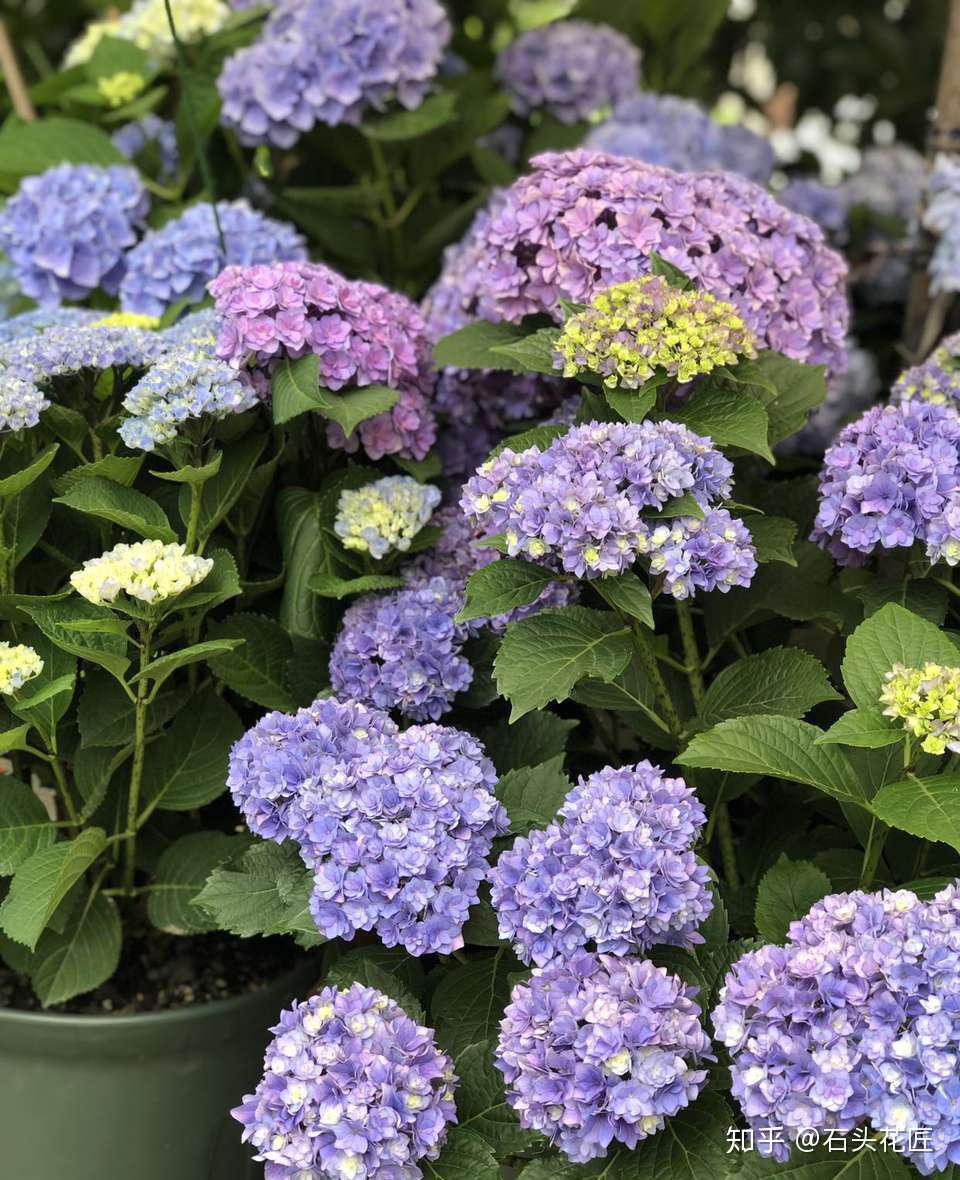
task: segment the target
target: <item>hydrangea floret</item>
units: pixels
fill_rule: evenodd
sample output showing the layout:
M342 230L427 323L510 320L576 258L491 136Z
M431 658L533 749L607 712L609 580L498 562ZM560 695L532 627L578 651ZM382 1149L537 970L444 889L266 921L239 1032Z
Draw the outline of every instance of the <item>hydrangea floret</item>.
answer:
M884 715L901 721L909 734L921 740L921 748L928 753L941 756L945 751L960 752L960 668L943 666L934 663L912 668L898 662L886 674L880 697Z
M165 0L135 0L126 12L91 21L69 48L64 60L64 67L81 65L90 60L101 41L107 36L132 42L145 51L158 63L172 59L175 47L167 16ZM170 0L178 38L182 43L193 43L219 30L231 14L231 7L223 0Z
M164 335L151 329L116 321L111 315L91 323L52 327L36 335L20 336L0 346L0 364L40 383L55 378L73 375L85 370L144 368L162 355L166 347Z
M45 662L31 646L23 644L11 644L6 641L0 641L0 694L7 695L15 693L26 683L41 674Z
M40 414L51 404L42 389L38 387L30 377L19 374L14 370L0 366L0 432L35 428L39 424Z
M158 540L145 540L130 544L121 543L99 557L85 561L81 569L71 574L70 581L75 590L88 601L100 605L114 603L121 593L144 603L158 605L181 594L204 580L213 568L213 561L194 554L188 554L183 544L162 542Z
M179 167L180 157L175 124L153 113L148 113L140 118L123 125L114 132L111 138L114 145L126 157L132 161L138 160L151 151L156 153L154 162L159 180L170 182L176 175Z
M100 77L97 81L97 90L109 107L118 108L132 102L144 89L146 81L142 75L131 71L119 71L112 75Z
M895 401L905 401L917 399L934 404L945 404L960 408L960 333L954 333L944 338L926 360L905 370L897 379L892 388L891 398Z
M391 551L406 551L418 533L430 520L441 499L440 490L433 485L422 484L410 476L388 476L357 489L346 489L340 494L334 528L345 548L368 553L375 559L382 559Z
M514 987L500 1027L496 1064L504 1076L508 1103L518 1112L522 1126L540 1131L572 1161L585 1162L605 1155L615 1142L631 1148L663 1128L665 1120L694 1101L708 1078L703 1063L713 1059L693 991L677 977L643 959L581 953L534 970L531 979Z

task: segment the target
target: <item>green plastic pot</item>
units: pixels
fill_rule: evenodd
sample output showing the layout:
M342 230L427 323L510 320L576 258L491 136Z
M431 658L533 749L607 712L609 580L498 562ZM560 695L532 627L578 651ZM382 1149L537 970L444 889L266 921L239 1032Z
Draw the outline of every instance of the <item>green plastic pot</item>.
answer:
M254 1087L262 1071L263 1054L279 1012L295 997L302 998L318 976L317 963L306 962L265 988L243 996L163 1013L120 1016L80 1016L0 1010L0 1175L18 1180L251 1180L262 1175L262 1165L252 1163L250 1149L240 1143L241 1128L228 1113Z

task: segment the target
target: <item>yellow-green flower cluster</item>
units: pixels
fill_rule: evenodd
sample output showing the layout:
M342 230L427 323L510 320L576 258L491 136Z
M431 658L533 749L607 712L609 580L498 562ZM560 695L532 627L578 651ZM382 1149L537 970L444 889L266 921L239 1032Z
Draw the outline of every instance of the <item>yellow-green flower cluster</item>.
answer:
M100 605L113 603L121 593L146 603L157 604L180 594L203 581L213 566L212 560L186 553L184 544L165 544L157 540L147 540L129 544L119 544L102 556L86 561L81 569L71 574L71 582L75 590L90 602Z
M136 0L125 13L92 21L81 35L69 48L64 60L64 67L80 65L90 60L101 41L107 36L132 42L144 50L155 60L164 61L173 57L174 45L166 13L165 0ZM230 5L223 0L172 0L171 6L179 40L185 43L196 42L220 29L231 14Z
M12 645L5 641L0 641L0 694L11 694L17 692L26 682L41 674L45 662L32 647L25 645Z
M389 476L355 490L346 490L340 495L334 528L345 548L367 552L376 559L381 559L391 550L407 551L413 539L430 519L441 498L441 492L435 486L420 484L410 476Z
M131 71L120 71L112 75L100 77L97 82L97 90L110 107L117 108L132 102L143 90L146 84L143 76Z
M91 323L90 327L103 328L111 327L134 328L145 330L159 330L161 320L155 316L131 312L112 312Z
M884 714L902 721L905 729L914 737L921 739L922 750L938 756L946 751L960 752L960 668L928 663L920 668L912 668L897 662L886 675L880 698Z
M565 377L575 377L584 373L600 374L608 387L638 388L658 371L664 371L682 383L722 365L735 364L741 356L755 356L754 340L734 306L702 291L675 289L661 276L649 275L608 288L596 296L588 308L568 318L557 341L552 361Z

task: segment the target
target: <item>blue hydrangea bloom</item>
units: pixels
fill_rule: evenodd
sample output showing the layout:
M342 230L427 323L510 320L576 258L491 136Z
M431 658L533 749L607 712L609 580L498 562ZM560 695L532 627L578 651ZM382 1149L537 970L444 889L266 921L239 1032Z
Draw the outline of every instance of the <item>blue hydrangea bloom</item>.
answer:
M166 183L175 178L179 165L179 151L175 124L153 113L148 113L141 118L121 126L112 135L113 144L127 158L134 161L151 152L155 153L155 162L158 178Z
M923 215L924 226L936 234L936 241L929 265L932 293L960 291L960 166L950 154L938 153L927 184L927 201Z
M33 428L38 424L40 413L49 406L50 402L43 392L30 378L0 364L0 431L14 431L26 428Z
M47 306L29 310L5 320L0 320L0 346L19 339L33 336L54 327L81 327L89 325L102 317L102 312L69 306Z
M190 206L183 214L146 235L141 243L128 254L126 274L120 288L121 305L125 311L159 316L179 300L198 302L204 298L207 284L229 264L248 265L284 260L300 260L306 257L304 239L291 224L267 217L241 198L231 202L218 202L217 209L227 248L225 256L221 246L211 204L206 202Z
M100 326L95 322L83 325L66 325L49 328L38 335L18 337L0 346L0 363L32 377L38 382L79 372L85 369L104 370L111 368L145 368L165 352L162 334L147 329L116 325Z
M841 186L829 186L811 177L799 177L792 180L776 194L779 201L796 212L808 217L820 225L831 241L842 243L847 240L847 222L850 206L847 191Z
M124 273L126 253L134 244L149 208L149 198L136 170L126 166L103 167L86 164L62 164L25 179L0 212L0 249L11 259L23 292L39 303L57 303L64 299L83 299L98 288L115 295Z

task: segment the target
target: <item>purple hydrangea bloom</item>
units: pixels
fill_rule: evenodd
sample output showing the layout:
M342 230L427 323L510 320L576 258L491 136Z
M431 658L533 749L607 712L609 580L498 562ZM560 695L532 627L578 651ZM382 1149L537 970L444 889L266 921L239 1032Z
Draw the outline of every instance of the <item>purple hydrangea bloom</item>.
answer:
M461 650L470 630L453 619L464 604L462 585L442 577L432 577L412 587L381 595L368 595L357 600L344 614L342 625L331 652L329 670L335 693L384 709L393 709L416 721L437 720L452 707L454 695L470 687L474 671Z
M586 304L601 290L650 272L652 250L683 270L701 289L736 306L760 347L769 347L801 361L842 369L845 358L844 341L850 315L845 286L847 267L841 256L827 246L819 225L779 204L760 187L732 173L677 173L632 159L579 150L536 157L533 170L496 198L487 214L477 219L460 248L447 253L443 270L426 303L431 321L449 331L474 318L516 322L526 315L545 312L559 319L562 299Z
M145 153L155 152L157 175L161 181L168 182L174 179L179 167L179 151L175 126L172 121L166 120L153 113L148 113L141 118L121 126L112 135L112 143L128 160L135 161Z
M279 260L293 260L306 258L304 239L291 224L270 219L241 199L231 202L218 202L217 209L227 248L225 256L221 246L211 203L204 202L189 207L183 214L148 234L128 256L126 275L120 287L120 298L123 310L159 316L178 301L200 302L204 296L207 284L227 265L247 266Z
M955 333L942 339L938 346L926 360L905 370L897 379L892 388L892 401L922 400L927 403L960 406L960 333Z
M318 994L283 1011L265 1055L263 1080L232 1114L244 1126L243 1139L257 1149L256 1160L265 1162L265 1180L354 1180L399 1180L423 1175L416 1162L437 1157L446 1138L448 1125L457 1121L453 1096L457 1083L451 1059L437 1048L431 1029L416 1024L396 1002L374 989L355 983L349 988L324 987Z
M498 916L500 937L510 940L521 960L541 966L556 958L566 960L578 950L588 949L607 954L628 955L660 943L687 946L704 941L695 931L713 909L706 866L699 864L692 850L707 817L698 799L681 778L667 778L659 767L646 761L617 769L609 767L580 780L560 808L556 823L517 838L511 850L501 855L492 873L492 902Z
M604 1155L614 1141L631 1148L663 1127L665 1120L695 1100L708 1077L701 1063L713 1059L692 989L666 970L642 959L580 953L535 970L529 981L515 986L501 1023L496 1062L506 1081L508 1103L518 1112L522 1126L540 1131L572 1161L583 1162Z
M845 189L840 186L829 186L811 177L799 177L790 181L777 195L777 199L784 205L816 222L833 242L842 243L847 240L847 222L849 211L849 198Z
M676 95L646 92L628 97L616 107L610 119L590 131L584 142L585 147L614 155L626 156L679 171L732 171L765 185L774 168L774 152L768 141L742 125L722 125L715 122L699 103Z
M889 145L873 146L864 150L859 169L840 186L848 207L864 206L884 217L898 219L908 225L916 220L927 177L927 163L922 153L906 144L895 143Z
M815 904L805 917L791 924L786 947L768 945L740 957L727 976L713 1018L716 1034L732 1054L733 1094L754 1131L773 1126L784 1129L776 1136L755 1135L758 1150L783 1162L790 1157L790 1144L802 1127L847 1132L864 1124L885 1135L889 1147L904 1153L925 1176L960 1161L960 1087L956 1081L960 1043L960 891L955 883L925 903L906 890L832 895ZM925 1130L926 1145L911 1144L911 1132Z
M938 153L927 185L927 201L923 216L923 225L935 233L937 238L929 264L932 293L960 291L960 167L951 154Z
M83 299L98 288L115 295L125 270L126 252L135 243L149 208L149 197L135 168L124 166L103 167L86 164L62 164L25 179L0 212L0 249L10 258L23 292L41 304L56 303L64 299Z
M532 29L522 34L499 54L495 70L496 76L510 96L514 112L522 117L541 109L566 125L581 121L635 93L639 83L641 55L639 49L626 36L607 25L578 20L561 20Z
M358 124L367 110L384 110L392 99L411 111L421 104L440 65L452 28L438 0L278 0L257 42L228 58L217 82L222 101L221 122L235 130L241 142L250 145L269 143L288 149L317 123L335 126L341 123Z
M37 335L19 337L0 346L0 363L40 382L56 377L71 375L85 369L104 370L111 368L144 368L163 355L165 348L162 334L143 328L93 323L51 327Z
M820 456L836 437L842 425L863 413L876 399L881 389L882 384L876 360L872 353L859 345L853 336L847 340L848 365L845 371L828 378L826 399L811 415L802 429L779 444L777 449L780 454L800 453Z
M393 453L422 460L436 438L436 422L429 404L435 381L423 317L412 301L377 284L348 280L324 265L304 262L283 262L271 266L229 267L208 285L221 318L217 355L242 371L254 364L250 377L260 390L268 388L268 375L275 363L284 356L297 358L311 351L320 358L320 384L331 391L382 383L400 391L400 399L393 408L362 423L348 440L336 423L327 424L330 444L355 452L360 445L372 460Z
M741 520L733 517L727 510L714 508L707 511L703 518L685 517L646 527L645 544L651 574L663 577L663 590L678 600L688 599L698 591L707 593L717 590L725 594L731 587L749 587L757 568L756 551L749 531Z
M860 565L877 549L909 547L916 541L922 542L931 561L945 560L950 566L960 561L960 417L952 407L913 400L894 405L873 407L843 430L825 455L820 477L819 506L812 538L825 548L843 565Z

